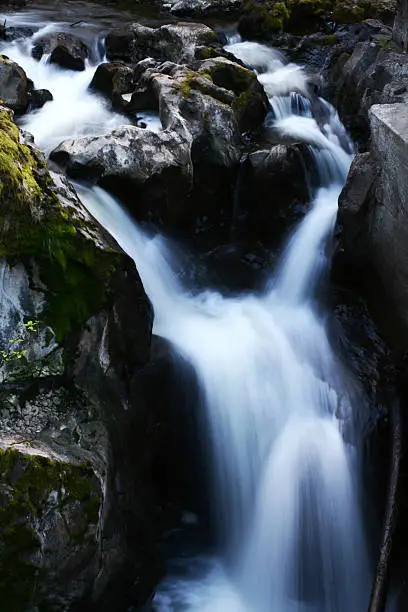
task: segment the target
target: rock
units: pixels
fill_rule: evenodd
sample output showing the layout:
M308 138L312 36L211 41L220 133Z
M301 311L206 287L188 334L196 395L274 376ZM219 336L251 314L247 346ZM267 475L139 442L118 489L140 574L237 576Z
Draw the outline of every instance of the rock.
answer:
M290 0L281 1L277 0L244 0L242 14L239 24L239 31L244 38L267 40L273 40L277 33L282 31L300 34L308 34L324 31L329 35L333 30L333 22L336 26L353 23L360 22L366 19L392 19L395 12L396 0L362 0L357 3L351 0Z
M28 79L24 70L16 63L9 59L4 55L0 55L0 99L6 105L18 114L23 114L28 108L30 100L30 94L33 88L33 83Z
M34 40L34 45L32 51L32 56L39 61L44 54L50 54L49 61L58 65L62 68L78 71L83 71L85 68L85 61L89 56L89 51L85 44L75 36L63 32L59 33L52 33L41 37Z
M39 90L32 90L30 97L30 105L31 109L39 109L43 107L46 103L53 100L53 96L52 96L51 92L45 89Z
M42 608L64 610L78 609L125 612L132 605L142 605L149 599L162 571L156 548L161 511L153 489L152 470L164 430L165 412L163 405L150 403L154 376L145 374L149 363L153 312L133 263L82 206L74 190L63 175L49 173L45 161L28 136L19 131L8 110L0 106L0 271L5 299L0 314L0 449L0 563L4 569L0 581L1 598L9 610Z
M151 57L157 60L164 61L168 60L173 62L180 63L192 61L195 57L196 49L200 48L199 54L203 54L202 47L212 49L216 48L222 53L220 40L213 30L204 24L192 23L180 23L164 25L155 29L136 23L123 30L109 33L106 39L106 52L108 60L122 60L132 63Z
M224 58L191 63L192 69L169 62L159 64L147 59L138 66L139 74L134 92L127 108L129 114L148 109L158 110L163 130L158 133L132 126L124 126L105 136L84 138L64 142L52 152L51 158L66 169L71 176L80 176L100 182L127 202L136 216L180 230L203 227L205 216L209 224L232 213L232 187L240 156L240 130L259 126L268 110L268 101L253 72Z
M26 38L30 38L34 33L33 29L29 27L23 27L7 26L7 20L4 24L0 25L0 39L4 40L9 42Z
M348 180L339 201L339 247L335 262L336 267L340 263L344 268L343 279L350 277L354 284L365 290L380 329L397 353L406 351L408 339L408 323L406 306L408 298L408 255L405 217L408 209L405 165L408 153L408 117L406 104L374 105L370 111L371 139L370 153L357 157L351 169ZM388 316L391 309L393 316Z
M407 0L397 0L397 11L395 17L393 32L393 38L396 43L406 52L408 49L408 4Z
M170 12L178 16L202 17L215 14L234 14L240 11L242 6L242 0L165 0L164 6L170 8Z
M369 42L361 42L355 45L354 50L349 58L342 54L328 73L328 79L332 84L330 97L338 107L340 115L347 125L352 127L359 134L364 146L367 144L369 132L368 111L373 104L391 104L408 101L408 60L406 55L398 51L394 45L389 32L385 39L382 33Z
M294 222L301 212L301 205L309 201L309 194L304 164L301 152L295 146L275 145L269 150L260 150L248 155L242 167L239 184L240 190L238 197L240 213L245 215L244 225L251 238L260 239L264 244L276 246L279 242L283 233L287 230L288 217Z
M161 211L165 214L168 201L181 203L190 186L192 175L189 143L177 134L165 131L157 133L134 126L123 126L104 136L87 137L64 142L51 153L51 159L66 169L69 175L84 178L92 178L120 195L125 196L127 191L134 202L133 209L136 215L142 218L148 214L149 210L143 210L147 206L153 208L152 204L166 207ZM161 217L160 208L159 211L150 210L151 220L158 221ZM168 210L167 215L179 217L180 212L176 209ZM135 196L143 189L146 195ZM151 202L150 197L156 199ZM170 218L165 221L170 223Z
M135 74L133 69L119 62L113 63L105 63L98 66L90 85L90 89L102 94L110 100L114 108L120 109L124 106L122 95L132 93L135 88Z

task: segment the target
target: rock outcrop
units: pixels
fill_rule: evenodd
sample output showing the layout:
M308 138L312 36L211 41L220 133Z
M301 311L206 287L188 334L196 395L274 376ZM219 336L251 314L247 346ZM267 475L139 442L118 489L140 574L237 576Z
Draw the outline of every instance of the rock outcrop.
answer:
M329 71L327 77L329 84L328 95L335 103L344 122L355 130L365 145L369 136L369 122L368 115L370 107L375 104L390 104L408 101L408 58L394 42L391 37L391 30L381 28L367 41L357 43L351 54L342 53Z
M241 133L260 127L270 104L254 72L224 57L217 57L212 59L196 60L181 65L170 61L161 62L148 58L141 61L134 68L116 64L101 65L100 70L110 77L98 88L131 117L144 109L159 113L162 130L156 133L134 126L124 126L104 136L82 138L61 143L51 154L52 159L66 169L69 175L94 180L118 195L128 204L137 218L146 219L176 230L187 231L202 229L231 216L233 201L233 187L241 154ZM132 86L134 90L128 102L120 93ZM198 31L208 35L206 26L193 26L193 38ZM161 34L168 31L164 26L155 32ZM189 24L181 30L191 30ZM183 48L182 54L191 53Z
M107 235L81 205L72 187L61 174L49 174L45 161L28 137L18 130L8 109L0 106L0 267L2 300L0 326L0 563L3 569L0 581L0 596L6 610L48 609L53 610L127 610L130 604L141 605L147 601L162 571L155 551L157 516L151 473L166 417L158 414L160 402L149 403L151 335L153 312L133 263Z
M381 328L396 350L403 353L408 347L408 322L406 305L408 301L408 242L406 218L408 214L408 189L406 168L408 161L408 106L404 104L376 105L370 109L371 141L370 152L357 156L350 171L349 177L339 201L340 248L335 260L335 269L343 269L343 276L353 279L356 284L364 287L370 297L370 302Z
M3 55L0 55L0 98L4 103L18 114L23 114L28 108L30 101L30 93L33 88L33 84L27 77L26 73L19 65Z
M29 108L33 109L40 108L48 101L52 100L52 94L47 90L35 90L33 82L28 78L25 72L19 65L3 55L0 55L0 100L18 115L24 114Z
M393 38L400 47L406 52L408 49L408 4L407 0L397 0L397 10L394 23L393 34Z
M358 2L347 0L266 0L243 0L243 13L239 23L239 30L242 35L248 38L267 40L272 38L279 32L284 31L302 34L324 31L328 34L332 33L334 26L359 22L370 18L388 21L393 19L396 8L396 0L362 0Z
M48 34L35 39L32 51L32 56L39 61L44 54L49 54L49 62L56 64L63 68L82 72L85 68L85 61L89 56L89 52L87 46L80 40L74 36L63 32Z
M260 150L248 155L242 166L240 178L241 189L239 194L240 214L245 214L245 230L254 239L260 239L265 245L276 246L287 229L289 216L294 222L300 214L302 209L300 205L306 203L309 199L310 195L308 191L305 167L301 151L294 146L276 145L269 150Z
M211 28L203 24L195 23L180 23L164 25L159 28L152 28L135 23L126 28L119 30L114 30L106 36L106 54L108 59L112 61L119 60L134 63L148 57L161 61L168 60L177 63L189 62L199 57L200 50L206 49L208 58L215 50L222 51L219 38Z

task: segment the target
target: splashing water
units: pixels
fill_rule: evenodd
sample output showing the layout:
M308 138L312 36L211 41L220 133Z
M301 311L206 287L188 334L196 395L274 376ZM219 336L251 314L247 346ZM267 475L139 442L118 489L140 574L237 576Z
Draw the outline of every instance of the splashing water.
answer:
M149 240L111 197L99 189L82 194L87 207L114 236L135 261L156 312L155 332L170 340L196 369L206 407L214 494L213 508L220 534L221 558L195 560L188 576L169 576L157 593L154 608L160 612L175 610L204 612L362 612L369 593L369 572L358 493L357 417L354 411L362 401L357 387L332 350L323 321L314 306L318 286L330 262L327 252L337 210L337 198L351 158L316 126L315 142L323 149L314 151L321 174L330 184L319 189L309 212L288 244L275 277L262 297L248 296L231 299L210 291L194 296L179 284L172 267L171 246L161 237ZM310 142L310 124L299 123L296 128Z
M369 572L359 500L358 410L363 405L359 389L331 348L322 311L316 308L317 296L330 263L329 247L337 209L337 198L351 160L343 127L329 105L326 123L317 125L307 101L293 105L294 95L307 96L307 79L299 68L287 64L281 54L255 43L237 43L226 48L259 71L275 112L275 128L281 133L304 141L310 148L321 181L310 210L284 249L279 268L261 296L245 295L231 299L210 290L194 295L178 281L171 243L159 236L151 239L143 233L116 200L100 189L78 188L84 204L135 261L155 311L155 332L168 339L196 370L206 412L214 513L219 532L219 554L215 557L188 559L182 572L168 577L159 589L153 606L160 612L361 612L366 606L369 589ZM6 52L25 68L37 87L51 88L55 101L25 119L25 125L47 151L63 138L86 133L105 132L121 120L87 89L94 68L74 74L31 59L28 46L12 44Z

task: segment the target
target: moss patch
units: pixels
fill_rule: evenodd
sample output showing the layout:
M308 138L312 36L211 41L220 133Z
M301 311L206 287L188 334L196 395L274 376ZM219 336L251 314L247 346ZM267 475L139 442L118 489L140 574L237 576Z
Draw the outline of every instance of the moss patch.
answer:
M4 451L0 450L0 599L6 612L20 612L30 605L40 604L43 599L41 584L46 578L46 571L41 565L41 544L39 530L42 519L57 512L64 514L64 510L73 502L80 502L87 524L97 524L101 494L98 482L91 468L85 465L77 466L35 455L26 455L11 449ZM79 534L75 534L73 545L77 544Z
M33 257L39 266L40 276L48 290L46 321L55 331L59 343L74 326L84 323L93 314L102 308L107 298L106 294L109 278L120 258L119 254L97 248L93 242L81 233L80 222L62 207L53 189L53 182L47 170L45 161L41 155L19 141L19 132L8 109L0 106L0 217L2 222L0 232L0 256L12 261Z

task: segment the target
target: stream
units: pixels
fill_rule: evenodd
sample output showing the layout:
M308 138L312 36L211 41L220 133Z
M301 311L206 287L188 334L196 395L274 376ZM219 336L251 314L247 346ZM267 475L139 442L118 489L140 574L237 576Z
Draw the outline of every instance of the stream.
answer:
M204 413L207 478L210 483L212 515L217 531L217 550L174 558L152 604L156 612L361 612L367 608L372 577L362 511L362 428L366 417L362 389L333 349L329 336L324 297L327 282L338 197L353 157L353 148L334 108L320 98L318 122L307 96L307 75L300 67L287 62L281 53L264 46L235 39L227 47L228 51L255 69L272 105L267 128L306 145L320 186L312 188L309 210L282 247L278 262L261 292L233 296L205 286L198 292L180 280L180 272L190 264L176 244L159 234L152 238L135 222L116 199L98 187L79 186L79 195L90 212L112 235L135 262L155 312L154 333L168 340L196 371ZM62 27L45 14L31 13L7 17L10 23L35 23L40 30L31 38L0 46L1 51L22 66L38 88L48 88L55 98L41 109L24 116L21 123L46 154L64 139L106 132L130 120L108 109L107 103L87 89L98 64L104 60L103 44L90 23L86 36L93 39L94 58L81 73L70 72L31 57L31 47L39 35ZM160 130L160 121L153 115L141 113L149 129Z

